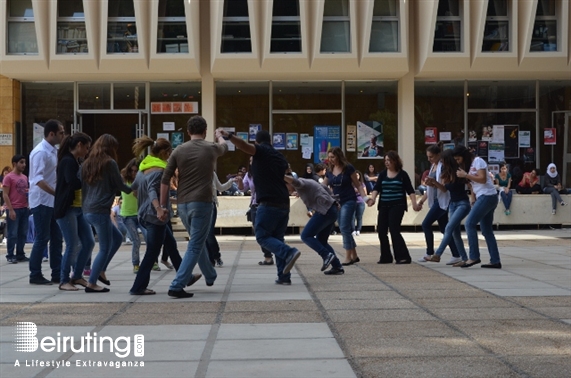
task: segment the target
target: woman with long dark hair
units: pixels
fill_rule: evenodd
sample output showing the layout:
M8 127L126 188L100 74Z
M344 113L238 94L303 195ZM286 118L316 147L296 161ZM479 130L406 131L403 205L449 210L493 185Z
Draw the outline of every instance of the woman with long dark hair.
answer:
M67 291L77 291L75 284L86 287L88 282L82 276L84 266L94 247L95 243L91 227L86 220L82 211L82 184L79 174L82 161L89 151L92 140L87 134L78 132L70 136L66 136L62 141L58 152L57 181L54 202L54 217L61 230L66 246L61 263L61 272L59 289ZM70 280L70 270L73 266L73 275Z
M340 207L338 218L338 222L343 240L343 247L346 251L345 261L341 264L345 266L356 263L360 261L356 251L356 243L352 234L353 229L352 224L357 201L356 196L355 189L359 192L364 199L368 197L364 188L358 180L355 168L348 162L341 148L335 147L328 151L328 160L330 169L326 174L323 185L331 187L334 195L338 196Z
M124 184L116 161L119 144L116 138L109 134L103 134L94 142L89 155L82 167L82 195L83 199L82 208L86 219L96 230L98 237L100 250L93 262L88 284L84 291L88 293L96 293L109 292L109 288L104 288L97 285L97 280L107 285L111 285L105 274L108 265L122 243L122 234L111 222L110 211L117 191L123 191L130 194L132 189Z
M164 207L160 207L160 190L162 175L172 150L170 142L164 138L160 138L155 141L146 135L134 140L133 152L136 156L140 156L150 146L150 154L145 157L139 166L140 170L132 186L136 191L139 200L138 207L138 213L140 224L147 230L146 241L146 250L144 258L139 267L136 278L130 291L130 295L150 295L156 293L147 287L150 281L150 273L159 255L166 236L171 230L166 226L170 219L170 204ZM181 258L177 249L168 248L168 252L177 270L180 266ZM203 275L194 275L195 279L193 283Z

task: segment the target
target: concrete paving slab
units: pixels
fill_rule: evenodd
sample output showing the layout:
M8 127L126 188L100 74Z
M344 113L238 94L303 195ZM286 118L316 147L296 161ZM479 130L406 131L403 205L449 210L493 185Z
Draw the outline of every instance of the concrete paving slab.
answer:
M322 314L317 311L282 311L277 313L269 312L264 313L254 312L237 312L223 313L222 322L227 324L236 323L244 324L247 323L257 324L262 323L306 323L310 322L315 323L319 323L324 321Z
M327 324L323 323L297 323L294 325L277 323L279 324L221 324L217 336L217 340L255 340L268 339L272 340L285 339L305 339L334 338Z
M273 359L259 359L261 360L237 361L212 361L209 365L206 378L239 377L265 378L270 377L303 377L326 378L347 378L356 377L350 366L345 360L339 359L285 360Z
M191 340L195 341L199 340L202 341L207 339L212 325L183 325L175 326L169 325L159 326L140 325L135 327L113 326L104 326L99 332L100 336L105 334L114 335L120 334L127 329L131 332L144 335L145 342L162 341L186 341ZM154 354L150 354L150 357L154 357Z
M217 340L214 344L211 360L250 360L254 356L260 360L279 357L295 360L306 359L310 354L314 359L345 358L341 350L335 339L331 338L325 338L265 339Z
M354 322L376 324L375 322L382 322L386 321L391 322L396 320L401 321L428 321L435 320L435 318L424 310L408 309L394 309L390 310L329 310L328 313L333 322Z
M150 361L145 363L144 367L109 368L104 368L105 377L114 378L136 377L145 378L168 377L175 377L183 375L189 377L194 376L198 367L198 362L192 361L170 361L166 362ZM102 374L102 368L92 367L85 367L73 365L69 368L53 370L46 378L74 378L79 376L89 378L101 378ZM75 363L75 360L71 362Z
M309 300L297 301L299 300L281 301L272 300L269 298L265 301L253 301L227 302L225 309L226 312L236 312L241 311L252 312L252 311L262 312L295 311L317 311L317 306L313 301Z

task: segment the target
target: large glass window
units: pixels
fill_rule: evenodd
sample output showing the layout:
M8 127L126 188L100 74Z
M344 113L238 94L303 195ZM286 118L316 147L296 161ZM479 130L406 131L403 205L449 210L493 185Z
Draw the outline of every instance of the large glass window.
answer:
M530 48L530 52L541 51L557 51L558 49L557 37L558 33L557 27L556 0L538 0L535 20Z
M460 0L440 0L438 6L433 47L433 52L462 52L462 21L461 4Z
M7 54L38 54L38 49L34 18L34 14L31 0L8 0L7 39Z
M471 81L468 85L468 109L535 109L535 81Z
M88 53L88 42L85 25L85 17L82 0L58 0L57 42L56 54L67 54Z
M113 109L145 109L145 83L113 83Z
M78 94L79 100L78 109L82 110L93 109L111 109L111 83L86 83L78 85Z
M398 0L375 0L374 4L372 24L369 51L373 53L384 52L397 52L400 50L399 31L399 4Z
M321 53L350 52L350 25L349 4L348 0L326 0L324 4L324 10L321 41Z
M509 0L489 0L483 39L482 52L501 52L510 51L510 13Z
M247 0L224 0L224 8L222 32L221 47L221 53L248 53L252 52L251 43L248 4Z
M271 41L270 51L272 53L302 52L300 13L299 0L280 0L278 1L273 1Z
M188 53L188 37L185 13L184 0L160 0L159 5L158 18L157 53Z
M311 109L329 109L341 110L341 82L337 81L335 82L273 82L273 110L288 110Z
M122 53L138 53L138 41L136 21L133 0L114 0L108 2L107 54Z

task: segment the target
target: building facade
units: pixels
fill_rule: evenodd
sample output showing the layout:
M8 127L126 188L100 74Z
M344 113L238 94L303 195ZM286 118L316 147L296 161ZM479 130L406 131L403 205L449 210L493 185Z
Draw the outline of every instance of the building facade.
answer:
M393 149L400 153L406 170L419 176L428 165L424 152L427 144L442 141L447 148L462 142L493 163L503 161L527 170L555 162L567 185L571 187L571 45L569 23L571 12L568 0L261 0L0 0L0 74L0 165L6 165L14 153L29 153L41 134L41 124L51 118L60 119L70 133L81 129L95 138L104 133L116 135L122 146L119 165L124 165L132 156L128 147L139 134L169 138L176 143L186 139L186 120L193 114L201 114L208 120L210 138L215 127L230 127L246 139L250 130L267 129L297 173L321 158L329 146L341 145L351 162L362 172L372 163L378 171L382 168L382 152ZM234 173L240 165L247 165L248 159L241 151L231 151L219 160L219 175Z

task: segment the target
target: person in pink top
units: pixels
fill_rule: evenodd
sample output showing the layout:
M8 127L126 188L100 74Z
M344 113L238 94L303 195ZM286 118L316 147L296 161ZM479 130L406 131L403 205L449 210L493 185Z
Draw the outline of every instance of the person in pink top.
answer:
M7 241L7 262L13 264L30 260L25 255L24 248L28 230L28 218L29 214L28 205L28 178L23 173L26 167L26 158L22 155L16 155L12 158L13 170L5 176L2 183L3 187L3 196L7 210L7 230L8 234ZM16 248L16 254L13 253Z

